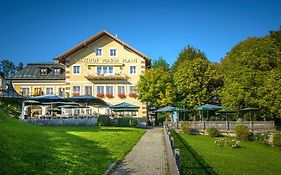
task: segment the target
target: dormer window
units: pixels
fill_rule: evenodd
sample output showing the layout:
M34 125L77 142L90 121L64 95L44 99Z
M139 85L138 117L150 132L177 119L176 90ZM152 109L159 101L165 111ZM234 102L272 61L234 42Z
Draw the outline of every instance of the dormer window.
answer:
M54 75L60 75L60 68L55 68L54 71Z
M47 73L47 68L41 68L40 71L40 75L47 75L48 71Z

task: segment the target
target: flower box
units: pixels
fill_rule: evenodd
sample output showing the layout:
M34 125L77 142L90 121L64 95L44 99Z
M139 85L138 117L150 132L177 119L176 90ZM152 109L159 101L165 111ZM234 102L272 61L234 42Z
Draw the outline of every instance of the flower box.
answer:
M79 96L81 94L79 93L72 93L72 96Z
M96 96L99 98L104 98L106 96L103 94L97 94Z
M106 94L106 97L109 98L113 98L113 95L111 94Z
M123 99L124 98L126 98L126 95L124 94L118 94L119 97Z
M129 93L129 96L133 98L137 98L137 94L135 93Z

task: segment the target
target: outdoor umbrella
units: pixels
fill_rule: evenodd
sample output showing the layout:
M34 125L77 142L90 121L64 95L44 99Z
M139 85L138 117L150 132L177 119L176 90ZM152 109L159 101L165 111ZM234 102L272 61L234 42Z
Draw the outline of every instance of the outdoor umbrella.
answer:
M120 103L109 107L115 112L120 112L124 111L122 112L129 111L137 111L139 107L135 105L129 103L124 102Z
M202 121L203 119L203 111L207 111L207 119L208 117L209 111L213 110L217 110L222 109L222 107L217 105L207 104L203 105L202 105L198 107L197 106L197 110L198 110L202 111Z
M223 109L215 112L218 113L224 113L226 118L226 122L227 121L227 117L229 113L236 113L241 111L239 110L233 110Z
M67 98L66 99L66 100L78 103L82 104L81 103L86 105L87 108L88 105L99 106L108 106L108 104L103 100L99 98L93 96L87 95L83 95L79 96L75 96Z
M254 111L259 111L259 108L252 107L249 107L242 109L239 111L249 112L250 116L250 122L251 120L251 112Z
M175 107L170 106L166 106L166 107L161 108L155 111L156 112L171 112L177 111L181 110Z
M31 105L29 106L36 105L40 104L40 102L35 100L26 100L22 102L22 111L20 117L22 119L24 119L24 113L25 115L24 108L26 106L27 106Z

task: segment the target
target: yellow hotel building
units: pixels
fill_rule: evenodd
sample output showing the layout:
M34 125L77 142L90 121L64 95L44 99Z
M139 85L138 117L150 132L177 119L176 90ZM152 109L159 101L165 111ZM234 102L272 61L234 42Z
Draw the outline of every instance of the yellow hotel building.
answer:
M145 72L146 68L150 65L151 61L149 57L140 52L106 31L101 31L55 58L55 62L45 63L37 63L27 64L27 66L13 78L13 86L17 92L26 96L31 96L47 94L55 94L65 97L81 95L92 95L101 98L109 104L114 105L125 102L139 107L137 112L132 112L128 115L140 117L147 117L147 107L145 103L140 102L137 98L136 87L141 75ZM98 113L105 114L111 114L110 108L106 109L99 109ZM97 112L93 107L93 112Z

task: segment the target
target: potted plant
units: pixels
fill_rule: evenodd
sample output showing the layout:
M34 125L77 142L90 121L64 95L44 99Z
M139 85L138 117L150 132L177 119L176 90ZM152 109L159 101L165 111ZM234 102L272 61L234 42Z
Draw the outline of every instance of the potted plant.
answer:
M111 94L106 94L106 97L109 98L113 98L113 95Z
M137 94L135 93L129 93L129 96L133 98L136 98L137 96Z
M79 93L76 92L72 93L72 96L79 96L81 94Z
M97 94L97 97L100 98L104 98L104 94Z
M126 95L122 93L117 95L119 96L119 97L123 99L124 98L126 98Z

